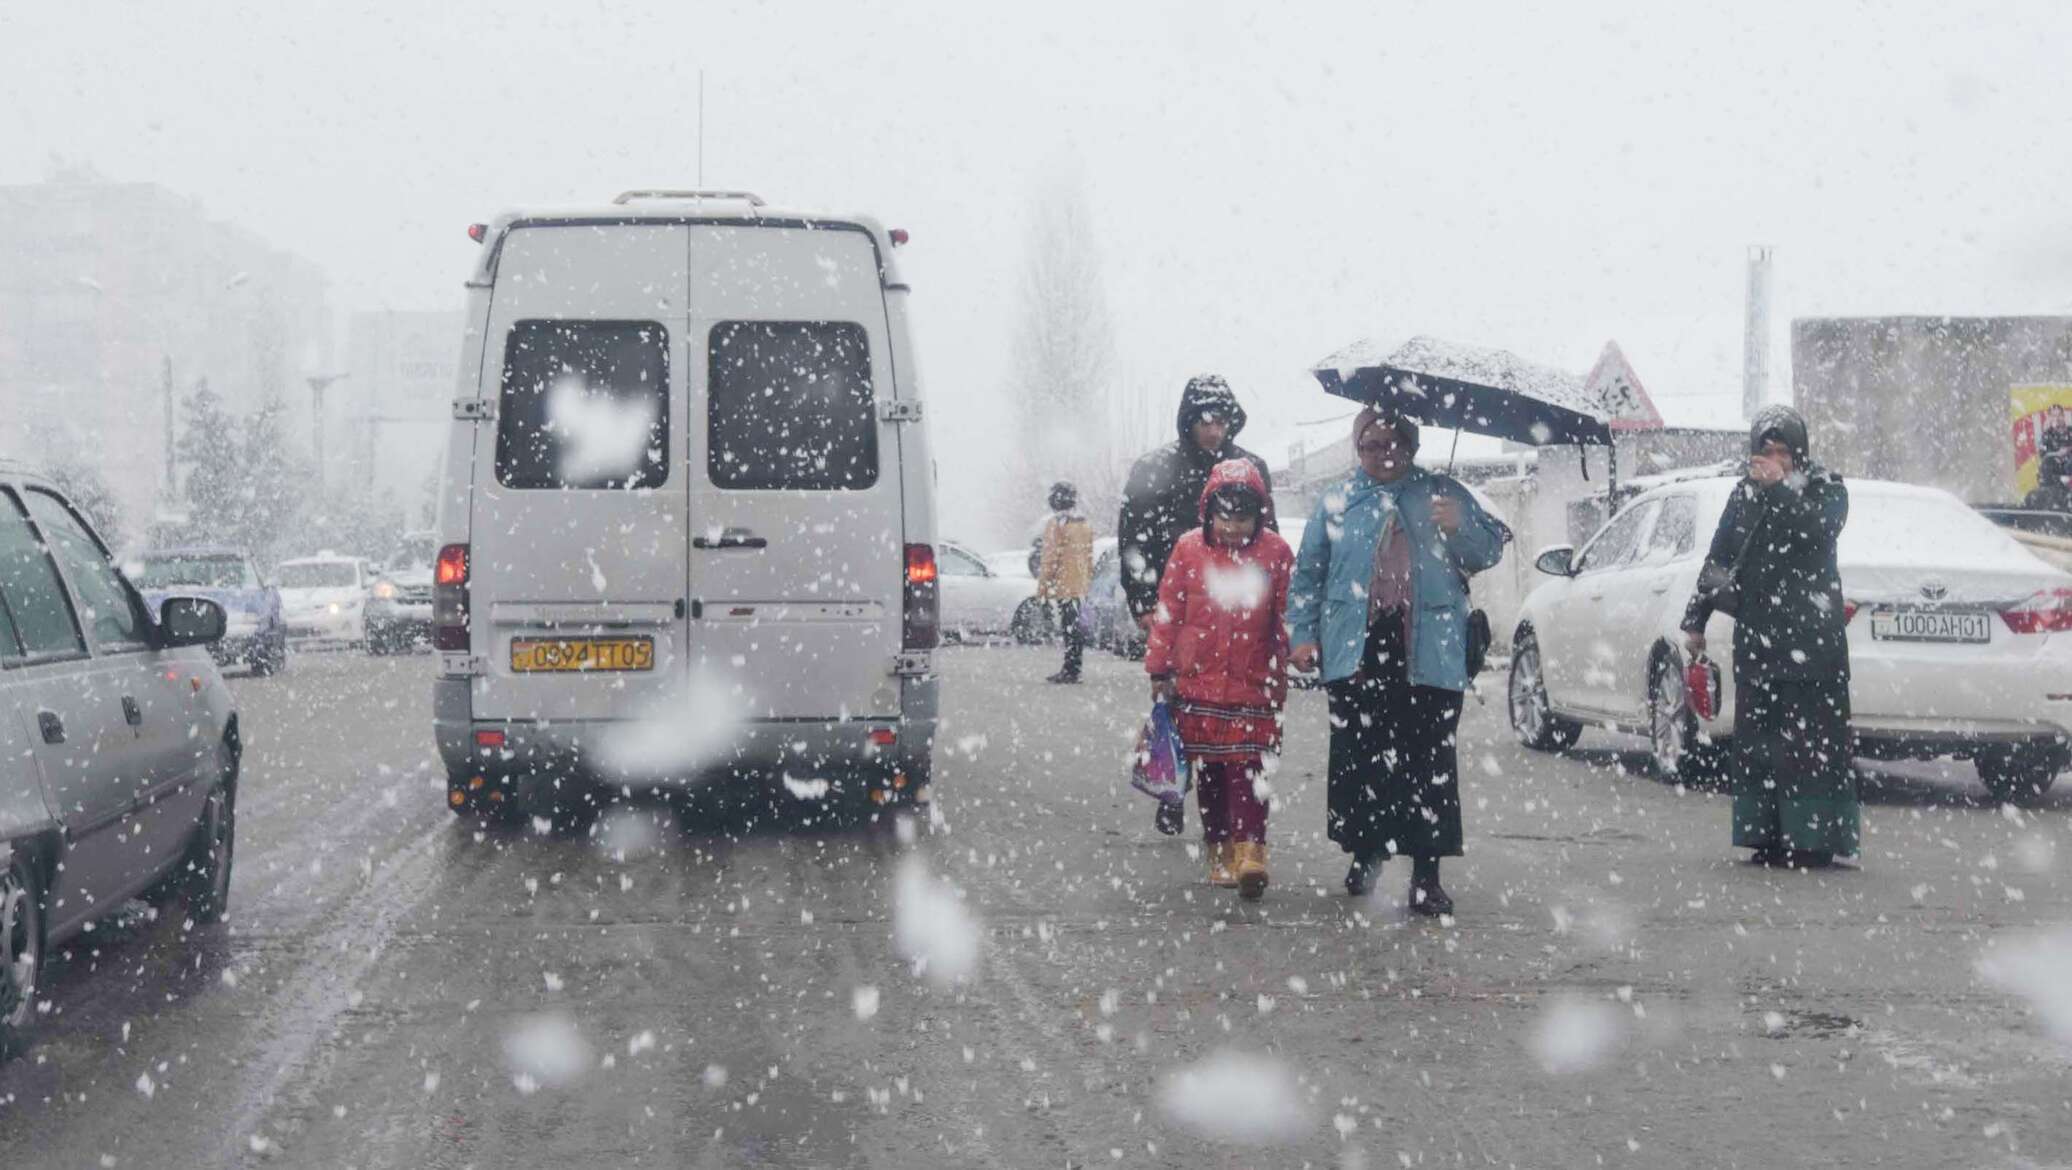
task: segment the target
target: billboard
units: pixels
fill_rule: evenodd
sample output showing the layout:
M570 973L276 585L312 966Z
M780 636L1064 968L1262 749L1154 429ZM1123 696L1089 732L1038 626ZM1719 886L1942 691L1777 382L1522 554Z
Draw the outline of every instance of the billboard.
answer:
M2048 452L2062 452L2072 461L2072 384L2034 384L2011 386L2011 430L2018 499L2037 487L2040 457Z

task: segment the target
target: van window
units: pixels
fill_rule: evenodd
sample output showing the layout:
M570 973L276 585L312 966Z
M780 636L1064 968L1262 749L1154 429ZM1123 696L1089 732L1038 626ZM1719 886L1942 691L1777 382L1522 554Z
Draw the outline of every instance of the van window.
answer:
M746 490L861 490L875 485L879 473L875 398L866 332L860 324L845 322L771 322L727 321L712 327L709 343L709 478L717 488Z
M499 484L517 489L609 489L654 488L666 482L668 471L669 394L667 330L655 322L532 320L514 323L506 343L498 418L496 472Z
M26 494L30 513L72 586L94 645L103 651L140 649L149 645L150 623L139 598L124 580L95 537L70 508L50 493L32 489Z
M0 597L4 597L22 651L31 657L80 655L85 653L85 644L49 550L43 545L29 525L18 500L10 493L0 493Z

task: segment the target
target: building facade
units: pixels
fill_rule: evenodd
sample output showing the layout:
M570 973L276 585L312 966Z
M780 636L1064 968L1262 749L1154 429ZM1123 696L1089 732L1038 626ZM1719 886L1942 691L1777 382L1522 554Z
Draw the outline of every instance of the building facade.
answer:
M331 327L325 276L315 265L234 225L212 219L194 202L155 184L106 181L88 171L72 169L39 184L0 186L0 451L42 462L62 455L98 470L121 505L130 532L142 531L167 494L168 397L177 423L178 401L203 377L233 411L249 412L270 394L280 395L290 417L306 428L309 415L303 376L329 365Z
M1974 504L2006 501L2017 497L2015 444L2011 435L2012 404L2016 386L2072 382L2072 317L1891 317L1799 319L1792 323L1792 359L1796 400L1812 430L1816 455L1843 474L1939 486Z

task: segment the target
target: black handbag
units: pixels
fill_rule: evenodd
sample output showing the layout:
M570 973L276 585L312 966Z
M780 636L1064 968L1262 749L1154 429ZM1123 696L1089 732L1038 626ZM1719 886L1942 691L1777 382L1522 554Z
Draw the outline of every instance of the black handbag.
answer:
M1713 611L1736 618L1741 596L1741 571L1749 551L1760 532L1768 512L1760 511L1730 566L1721 566L1715 562L1708 560L1702 564L1696 587L1697 591Z
M1492 639L1491 627L1487 614L1477 607L1470 612L1467 623L1466 636L1467 672L1471 680L1478 676L1485 668Z

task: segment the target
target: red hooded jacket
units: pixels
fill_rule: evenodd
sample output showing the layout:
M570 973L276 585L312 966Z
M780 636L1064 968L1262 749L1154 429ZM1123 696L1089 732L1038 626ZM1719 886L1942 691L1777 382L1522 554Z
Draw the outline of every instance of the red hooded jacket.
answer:
M1284 620L1294 557L1287 543L1261 520L1250 543L1238 548L1214 547L1209 538L1208 501L1218 489L1234 484L1249 486L1271 508L1263 479L1248 460L1229 460L1213 468L1197 508L1204 525L1182 535L1165 567L1148 642L1145 667L1153 677L1171 676L1181 699L1226 707L1279 708L1285 699L1289 638Z

